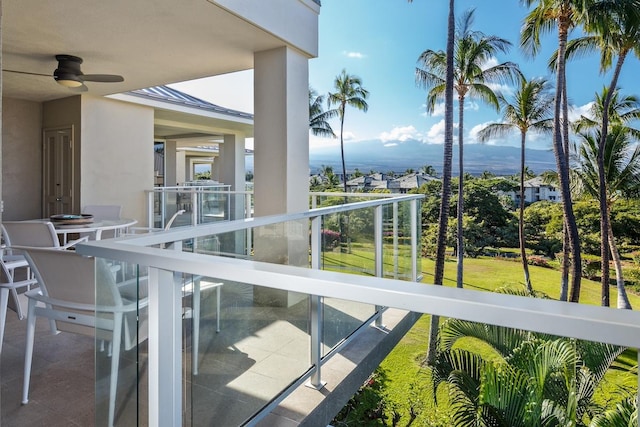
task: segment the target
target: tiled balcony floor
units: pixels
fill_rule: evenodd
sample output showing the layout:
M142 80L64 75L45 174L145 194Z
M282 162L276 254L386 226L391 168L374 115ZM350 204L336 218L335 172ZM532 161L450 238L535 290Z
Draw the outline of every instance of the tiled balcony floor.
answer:
M183 353L186 396L184 426L237 425L257 411L283 388L306 370L309 362L309 339L307 333L308 304L306 298L289 308L254 306L250 299L251 291L241 285L226 284L222 289L221 332L216 332L215 292L203 291L200 339L199 375L192 377L190 347ZM21 321L9 310L1 362L0 425L17 427L46 426L77 426L106 425L106 419L95 424L95 365L94 338L66 333L51 335L46 320L38 318L29 405L21 405L26 321ZM136 379L135 348L122 356L116 410L116 426L134 426L137 410L141 425L147 425L147 382L146 343L139 346L140 397L136 398ZM357 304L349 308L349 315L344 301L327 301L325 336L328 344L333 345L349 330L371 315L373 308ZM105 353L98 353L98 371L107 373L110 360ZM192 337L189 321L185 321L185 336L188 343ZM106 418L106 399L98 412ZM100 388L106 390L107 383L105 378L98 383Z

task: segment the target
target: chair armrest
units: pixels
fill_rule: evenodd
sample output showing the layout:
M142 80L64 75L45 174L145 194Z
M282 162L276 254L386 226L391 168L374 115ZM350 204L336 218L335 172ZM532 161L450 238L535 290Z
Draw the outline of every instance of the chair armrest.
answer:
M74 246L79 243L88 241L89 240L89 236L85 236L79 239L73 240L62 246L60 246L60 249L64 249L65 250L70 248Z

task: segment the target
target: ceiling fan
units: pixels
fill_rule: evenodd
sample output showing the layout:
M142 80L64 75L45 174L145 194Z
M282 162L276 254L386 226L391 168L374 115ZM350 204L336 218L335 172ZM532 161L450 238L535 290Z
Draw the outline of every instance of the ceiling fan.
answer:
M54 56L58 62L58 66L53 73L53 77L60 85L80 91L87 91L88 89L83 82L103 82L108 83L119 82L123 82L124 78L120 75L106 74L83 74L80 66L84 60L76 56L64 54ZM9 72L23 74L43 76L50 77L50 74L45 74L22 71L10 70L2 70Z

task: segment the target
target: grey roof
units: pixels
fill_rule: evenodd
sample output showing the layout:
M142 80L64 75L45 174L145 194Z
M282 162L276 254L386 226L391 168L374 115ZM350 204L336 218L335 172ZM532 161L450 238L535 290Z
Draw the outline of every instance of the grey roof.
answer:
M167 86L155 86L151 87L127 92L127 94L161 101L190 107L240 118L253 119L253 114L243 112L222 107L217 105L192 96Z

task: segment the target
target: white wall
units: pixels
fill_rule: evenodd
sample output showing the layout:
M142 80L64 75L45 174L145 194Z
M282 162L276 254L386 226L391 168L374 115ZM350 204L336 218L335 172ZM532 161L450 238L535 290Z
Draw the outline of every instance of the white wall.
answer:
M42 212L41 203L42 179L42 103L8 98L4 98L2 112L2 195L4 203L4 212L2 218L6 220L18 220L39 218Z
M138 219L139 224L146 225L146 200L144 190L152 189L154 184L154 159L153 155L154 127L154 112L152 108L109 99L83 95L82 100L81 201L82 205L111 204L122 204L122 217Z

